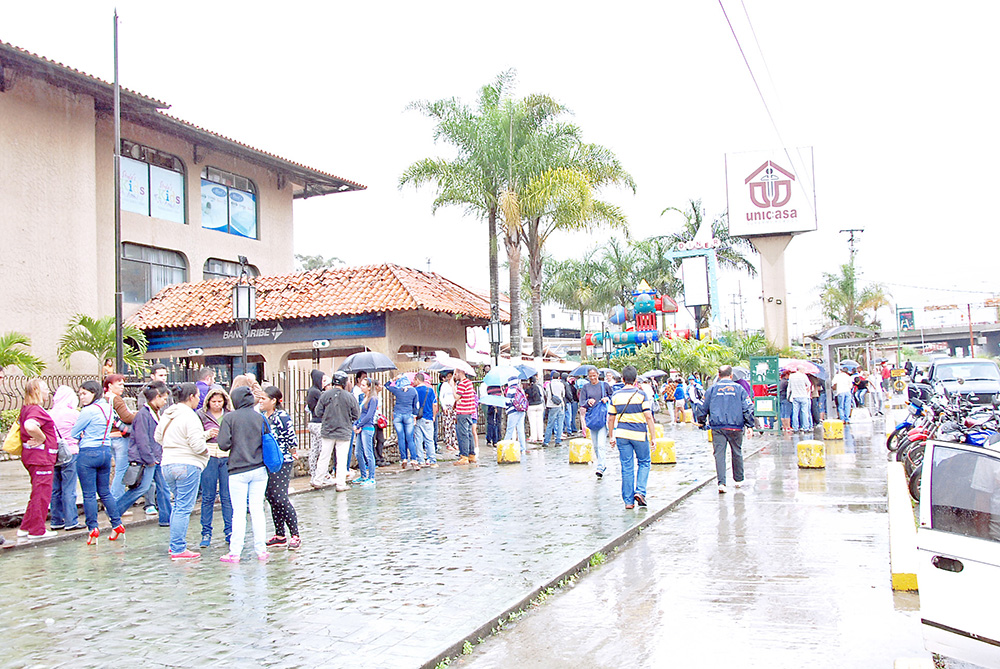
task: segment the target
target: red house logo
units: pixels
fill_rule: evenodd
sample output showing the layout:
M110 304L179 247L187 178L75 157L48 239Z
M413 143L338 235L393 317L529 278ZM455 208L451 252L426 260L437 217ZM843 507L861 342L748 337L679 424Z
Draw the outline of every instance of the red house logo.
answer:
M787 204L790 200L792 191L791 184L795 180L795 176L773 162L768 160L745 179L745 183L749 185L750 198L754 205L760 208L781 207Z

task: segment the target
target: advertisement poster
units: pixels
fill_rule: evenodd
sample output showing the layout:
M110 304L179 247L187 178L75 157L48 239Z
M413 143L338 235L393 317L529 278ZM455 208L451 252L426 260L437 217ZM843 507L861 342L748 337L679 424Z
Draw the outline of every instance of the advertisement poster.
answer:
M253 239L257 239L256 208L254 195L246 192L229 189L229 215L230 233Z
M228 232L228 222L229 218L228 207L228 191L226 187L213 182L201 179L201 203L202 227L208 229Z
M812 146L730 154L726 154L726 176L730 235L747 237L798 233L817 230Z
M184 223L183 175L177 172L150 165L149 169L150 187L150 216L180 223Z
M122 156L120 160L120 184L121 188L120 197L120 205L122 210L149 216L149 178L148 167L146 163Z

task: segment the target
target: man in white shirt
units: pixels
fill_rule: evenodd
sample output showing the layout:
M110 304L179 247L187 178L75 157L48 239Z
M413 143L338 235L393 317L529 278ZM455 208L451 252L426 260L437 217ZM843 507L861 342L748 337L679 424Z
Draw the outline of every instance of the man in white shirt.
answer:
M846 423L849 423L851 406L852 388L853 381L851 376L842 368L834 377L832 384L837 403L838 413L839 418Z
M804 432L812 431L811 408L811 383L808 376L800 370L796 370L789 376L787 393L789 400L792 404L792 430Z

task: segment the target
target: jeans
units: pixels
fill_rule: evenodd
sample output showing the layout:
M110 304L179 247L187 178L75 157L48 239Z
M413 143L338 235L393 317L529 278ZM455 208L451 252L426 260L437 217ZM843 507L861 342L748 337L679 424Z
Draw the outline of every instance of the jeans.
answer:
M393 425L396 432L401 461L409 461L418 462L418 457L416 447L414 440L414 417L411 415L394 415L393 420Z
M548 445L551 436L554 446L561 446L561 439L563 428L563 424L565 412L562 406L558 407L550 407L544 436L543 445Z
M201 473L200 481L202 498L201 503L201 532L203 537L211 537L213 528L214 505L217 491L221 503L225 536L228 540L232 533L233 513L233 507L230 495L228 465L228 457L210 457L207 465Z
M21 462L29 474L31 483L31 490L29 500L19 527L34 536L43 535L46 531L45 523L51 500L53 487L54 465L43 465L25 464Z
M154 471L154 483L156 490L156 501L160 527L169 525L172 507L170 491L164 478L161 465L157 464Z
M792 413L791 417L793 430L812 430L811 409L811 401L809 397L797 398L792 398Z
M144 495L153 483L156 468L155 465L148 465L143 467L142 477L138 485L131 489L126 489L126 492L121 496L116 498L116 503L120 511L124 512L130 508L138 498Z
M458 414L456 418L456 431L459 449L459 453L461 457L475 456L473 448L472 436L471 432L474 416L465 414Z
M78 456L74 455L68 463L54 468L53 489L50 505L50 524L55 527L64 526L71 527L79 523L78 510L76 503L77 492L77 481L76 464Z
M495 444L500 441L501 429L500 431L501 415L501 408L493 406L486 406L487 422L487 429L486 438L488 443Z
M418 461L420 461L428 464L436 462L436 453L433 441L433 420L422 418L416 420L414 431L415 448Z
M626 505L635 503L635 494L646 495L646 487L650 470L651 460L649 441L620 438L616 438L616 442L619 453L622 471L622 496ZM638 462L638 467L634 466Z
M566 402L566 407L564 419L563 430L566 435L572 434L576 431L575 424L575 420L578 410L578 402Z
M732 452L733 480L738 483L744 481L744 466L742 454L742 448L743 430L716 428L712 428L712 438L718 484L726 485L726 451L728 445Z
M596 430L591 428L590 431L594 453L597 461L597 470L603 473L606 468L604 457L604 452L607 448L608 436L608 430L606 425Z
M526 412L513 411L507 414L507 426L504 440L513 440L516 431L520 446L522 456L526 451L526 440L524 426Z
M98 495L104 504L106 512L114 528L121 523L121 519L116 502L110 492L110 474L112 455L110 448L101 446L80 449L77 459L77 473L79 478L83 496L83 503L86 520L87 528L91 530L98 528Z
M111 438L110 440L114 458L115 471L110 488L111 494L117 499L123 496L126 490L123 480L129 465L128 453L130 438Z
M836 395L839 418L844 422L848 422L850 417L851 403L851 397L850 393L841 393Z
M181 553L187 549L186 536L199 487L202 469L190 464L172 463L162 465L162 472L167 485L174 497L174 502L170 517L170 535L169 550L171 554Z
M358 451L358 460L361 478L364 479L373 479L375 474L374 445L374 427L366 427L361 430L360 438L361 446ZM431 446L432 451L434 446Z
M254 551L259 555L266 551L265 538L265 520L263 503L268 481L267 468L262 466L255 469L230 475L229 479L231 496L233 504L233 529L229 549L229 555L240 555L242 551L246 532L246 520L248 508L251 518ZM343 444L343 460L338 462L338 470L344 468L346 477L346 453L349 441L345 440L337 444Z

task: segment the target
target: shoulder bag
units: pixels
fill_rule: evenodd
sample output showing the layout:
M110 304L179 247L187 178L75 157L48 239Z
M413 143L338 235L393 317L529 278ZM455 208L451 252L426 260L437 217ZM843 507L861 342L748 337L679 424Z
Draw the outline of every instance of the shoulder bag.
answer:
M23 446L20 434L20 419L14 421L3 443L3 451L12 456L20 456L22 451Z
M266 416L262 416L262 451L264 463L269 472L275 473L279 471L284 463L284 456L270 428L269 421Z
M53 421L53 426L57 434L58 451L55 466L63 466L69 463L73 459L73 454L70 452L68 443L62 435L58 428Z

